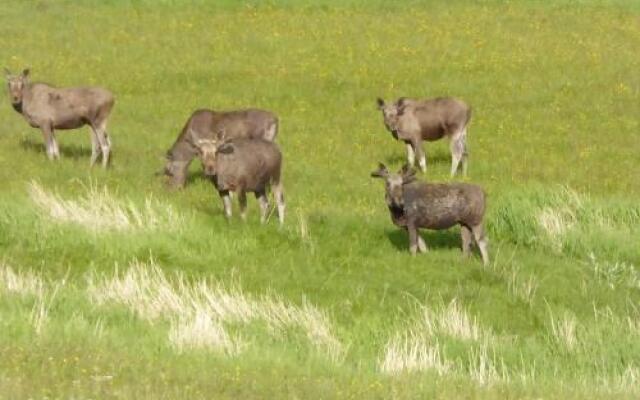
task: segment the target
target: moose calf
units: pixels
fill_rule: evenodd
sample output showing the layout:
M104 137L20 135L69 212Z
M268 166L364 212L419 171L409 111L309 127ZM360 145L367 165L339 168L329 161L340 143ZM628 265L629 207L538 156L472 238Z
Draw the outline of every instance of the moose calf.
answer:
M404 141L407 148L407 161L412 167L416 157L422 171L426 172L426 157L422 147L422 141L434 141L446 136L450 138L450 149L452 158L451 169L451 177L456 174L459 164L462 163L463 175L467 174L467 161L468 155L466 143L467 129L471 116L471 109L464 101L451 97L442 97L444 98L423 99L401 98L392 103L387 103L379 97L377 101L378 107L382 112L385 125L395 139Z
M415 255L417 251L424 252L428 249L426 244L419 234L418 229L423 228L438 230L450 228L455 225L461 225L462 247L464 257L469 255L472 241L474 238L480 250L483 262L486 266L489 262L487 246L488 242L483 227L483 219L485 211L485 193L479 186L465 183L433 184L416 181L415 170L405 165L397 174L390 173L384 164L380 163L378 170L372 172L371 176L385 179L386 185L386 193L385 198L394 224L407 230L409 234L411 253Z
M226 217L230 218L232 214L231 200L229 192L237 192L242 220L246 218L246 192L253 192L259 201L261 212L261 223L266 222L269 210L269 203L266 193L270 185L273 187L274 195L277 204L279 221L283 225L285 207L281 173L282 154L275 143L262 139L249 139L243 138L224 141L224 131L213 139L199 139L197 143L199 155L203 163L205 176L211 177L222 199Z
M193 158L197 156L198 140L203 139L215 139L220 132L224 131L226 139L242 138L263 139L274 142L278 132L278 119L276 115L269 111L257 109L248 109L232 111L217 111L206 109L200 109L192 113L175 142L167 153L164 174L171 178L171 182L174 187L183 187L186 183L188 168Z
M111 148L111 143L107 130L107 121L115 102L113 94L105 89L98 87L57 88L44 83L32 83L29 78L29 69L25 69L22 74L16 75L5 69L9 94L13 108L24 117L27 122L34 128L40 128L44 137L48 159L60 159L60 152L55 136L55 130L64 130L80 128L85 125L89 125L92 132L92 151L90 165L94 165L102 153L102 164L105 169L108 165Z

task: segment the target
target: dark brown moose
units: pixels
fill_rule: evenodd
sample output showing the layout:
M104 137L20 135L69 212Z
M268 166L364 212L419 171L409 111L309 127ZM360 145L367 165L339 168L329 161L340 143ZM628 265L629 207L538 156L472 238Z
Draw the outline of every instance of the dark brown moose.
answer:
M189 164L198 154L198 140L203 139L215 139L220 132L225 131L225 139L240 138L259 138L269 141L274 141L278 132L278 118L272 112L256 109L251 109L223 112L218 112L207 109L201 109L194 112L187 121L176 141L167 153L167 159L163 173L171 178L171 183L177 187L183 187L186 181Z
M102 164L105 169L108 165L111 148L109 136L107 132L107 120L114 105L114 96L108 90L98 87L57 88L44 83L31 83L29 79L29 70L25 69L22 74L12 75L10 71L5 69L10 99L14 109L21 114L32 127L41 129L43 133L46 147L47 157L52 160L61 158L55 135L56 128L62 130L79 128L85 125L89 125L92 132L92 144L91 167L95 164L99 155L102 154Z
M283 225L285 208L283 188L281 178L282 155L278 147L275 143L262 139L254 139L240 138L225 140L224 130L213 139L201 139L197 142L199 155L203 163L205 175L211 178L223 201L225 216L229 219L232 215L230 192L235 192L238 196L241 218L246 220L246 192L253 192L259 201L261 212L261 223L266 222L269 212L269 203L266 193L271 185L277 205L279 221Z
M387 104L381 97L377 99L378 107L382 112L386 128L390 131L395 139L405 142L407 150L407 161L410 166L414 166L416 156L422 172L426 172L426 155L422 148L422 141L434 141L446 136L450 139L450 149L452 158L451 169L451 177L456 173L461 162L463 173L466 177L468 162L468 154L466 145L467 127L471 117L471 109L464 101L451 97L425 99L400 98L396 102Z
M425 241L419 234L418 229L423 228L438 230L446 229L456 225L461 225L462 248L464 256L469 256L473 238L478 246L485 266L489 263L488 250L488 240L483 229L483 220L486 204L484 191L477 185L463 183L435 184L420 182L416 180L414 169L406 166L396 174L390 173L384 164L380 163L378 169L370 174L371 176L385 179L386 187L385 199L394 224L409 231L410 251L414 256L417 251L426 252L427 248Z

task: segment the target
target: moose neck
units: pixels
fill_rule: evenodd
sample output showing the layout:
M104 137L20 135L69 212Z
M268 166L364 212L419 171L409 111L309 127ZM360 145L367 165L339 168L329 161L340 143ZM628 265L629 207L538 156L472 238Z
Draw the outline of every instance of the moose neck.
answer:
M174 161L189 161L196 155L196 151L194 150L194 146L184 141L177 140L168 152L170 157Z

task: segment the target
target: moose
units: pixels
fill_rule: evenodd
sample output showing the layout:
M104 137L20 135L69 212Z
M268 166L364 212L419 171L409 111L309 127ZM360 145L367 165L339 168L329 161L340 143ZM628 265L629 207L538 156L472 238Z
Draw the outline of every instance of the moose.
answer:
M259 202L261 211L261 223L266 223L270 207L266 193L271 185L277 205L279 221L282 226L284 219L285 205L281 175L282 155L277 144L264 139L234 138L227 141L224 129L212 139L198 139L197 144L198 154L203 164L205 176L211 178L223 202L225 215L229 220L232 215L230 192L235 192L238 197L241 219L246 220L246 192L253 192Z
M395 225L409 231L410 251L413 256L419 251L426 252L427 246L424 240L419 234L418 229L423 228L438 230L447 229L455 225L461 225L462 250L465 257L470 256L471 241L475 240L485 265L489 264L488 249L488 240L484 231L483 222L486 204L484 191L477 185L462 183L434 184L417 181L415 169L406 165L396 174L389 172L385 164L379 163L379 168L371 173L372 177L385 179L385 198L392 220Z
M426 155L422 148L422 141L434 141L446 136L450 138L450 149L452 158L451 167L451 177L455 176L461 162L463 173L466 177L468 164L468 155L466 143L467 129L471 116L471 109L464 101L451 97L444 97L429 99L417 99L403 97L392 103L387 103L381 98L377 99L378 109L382 111L385 126L392 134L395 139L405 142L407 151L407 161L409 165L414 166L416 156L422 172L426 172Z
M108 165L111 148L111 143L107 130L107 121L115 102L113 94L104 88L92 87L57 88L44 83L29 82L29 69L24 69L21 74L14 75L5 67L9 95L13 108L24 117L31 127L40 128L43 134L48 158L52 160L60 158L60 152L55 136L55 129L63 130L80 128L85 125L89 125L92 133L92 151L90 165L94 165L102 153L102 165L105 169Z
M248 109L232 111L223 111L219 112L208 109L199 109L192 113L173 145L167 152L165 167L163 173L171 178L172 186L180 188L185 186L189 164L198 154L198 142L202 139L215 139L223 131L226 139L240 138L261 139L273 142L278 134L278 118L272 112L258 109Z

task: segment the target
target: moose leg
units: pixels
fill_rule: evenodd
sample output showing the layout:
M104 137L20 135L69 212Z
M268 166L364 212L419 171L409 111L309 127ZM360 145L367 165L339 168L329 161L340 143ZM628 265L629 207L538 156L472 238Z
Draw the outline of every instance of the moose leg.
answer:
M246 220L246 212L247 202L246 193L243 189L239 189L238 192L238 198L240 209L240 216L243 221Z
M102 121L96 125L96 136L100 145L102 154L102 165L105 169L108 167L109 161L111 143L106 130L106 121Z
M52 129L51 132L51 142L53 155L55 159L60 159L60 156L59 149L57 141L55 137L55 130Z
M451 164L451 177L455 176L460 162L463 156L464 150L464 143L459 136L455 136L451 138L450 146L450 150L452 159Z
M426 172L426 154L423 149L422 147L422 143L421 139L416 141L412 141L412 146L415 153L415 155L418 160L420 168L423 172Z
M418 231L417 233L417 237L418 245L417 243L418 249L418 251L422 253L426 253L428 250L426 243L419 233ZM405 227L405 229L409 234L409 230L408 227Z
M472 231L476 242L480 250L483 262L486 267L489 263L488 248L488 240L485 234L482 224L472 227Z
M281 182L278 182L273 188L275 200L277 204L279 222L282 226L284 222L285 213L285 209L284 190Z
M463 130L461 137L462 145L463 149L461 163L462 161L462 164L463 176L467 177L468 161L468 153L466 143L467 130L466 127Z
M186 161L172 161L172 171L171 175L172 179L171 178L172 184L176 187L181 188L185 186L188 174L189 166L191 162L191 159L187 159Z
M415 153L413 147L413 146L410 142L406 142L407 158L407 162L409 166L413 167L415 163Z
M232 204L231 199L229 195L229 191L227 190L222 190L224 191L219 191L219 194L222 199L223 203L224 210L225 216L228 220L231 218L232 214Z
M48 125L42 125L41 128L44 138L46 148L47 156L50 160L54 160L55 158L55 152L53 144L53 130L51 126L47 124Z
M419 235L417 227L413 224L411 223L407 225L407 230L409 234L410 247L410 251L411 255L415 256L418 250L419 244Z
M461 226L462 249L463 255L464 257L468 257L470 254L472 239L472 232L470 228L464 225Z
M255 195L259 203L261 214L261 223L265 223L266 222L269 211L269 202L265 191L259 191L261 192L256 192Z
M424 253L426 253L428 250L426 243L419 233L418 231L417 235L418 243L418 248L419 252Z
M97 131L95 127L91 126L91 136L92 152L91 156L90 165L92 167L94 166L97 160L97 159L101 152L99 143L98 139L98 135Z
M467 160L468 156L466 146L466 127L464 127L451 138L450 147L451 154L452 158L451 173L452 178L456 174L460 162L462 162L463 175L466 176L467 174Z

